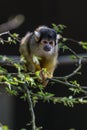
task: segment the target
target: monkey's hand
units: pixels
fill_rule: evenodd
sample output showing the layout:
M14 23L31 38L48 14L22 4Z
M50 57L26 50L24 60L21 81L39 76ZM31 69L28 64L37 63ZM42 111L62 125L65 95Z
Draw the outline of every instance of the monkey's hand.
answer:
M47 70L43 68L43 69L39 71L38 78L38 82L42 83L44 87L46 87L48 83L47 77L48 78L52 78L53 76L47 72ZM37 71L37 73L38 73L38 72Z
M42 69L40 72L40 76L42 84L46 87L48 83L46 74L45 70Z

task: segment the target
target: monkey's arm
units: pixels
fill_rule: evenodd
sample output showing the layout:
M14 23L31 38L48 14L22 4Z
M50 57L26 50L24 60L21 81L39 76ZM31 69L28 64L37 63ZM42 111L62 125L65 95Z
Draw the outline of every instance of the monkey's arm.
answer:
M26 62L27 69L28 71L33 69L34 68L31 60L30 53L28 47L28 45L27 45L29 41L29 39L31 35L31 33L29 31L22 39L20 45L19 51L21 55L25 58Z
M41 64L42 68L46 68L47 72L46 71L45 77L50 78L54 77L53 76L54 71L58 63L57 58L57 56L55 56L52 60L52 56L49 60L43 59L42 58Z
M34 72L38 70L41 70L41 68L39 64L39 61L37 65L36 61L33 60L33 56L31 54L30 50L30 46L28 45L29 43L30 38L32 34L32 33L29 32L22 38L19 50L20 54L25 58L26 62L26 66L28 71Z
M57 57L56 57L54 58L52 59L54 60L42 60L41 64L42 66L42 68L40 72L40 75L42 79L42 83L45 87L48 83L48 80L46 79L54 77L53 76L53 74L58 62L57 59ZM46 68L46 72L45 73L43 68Z

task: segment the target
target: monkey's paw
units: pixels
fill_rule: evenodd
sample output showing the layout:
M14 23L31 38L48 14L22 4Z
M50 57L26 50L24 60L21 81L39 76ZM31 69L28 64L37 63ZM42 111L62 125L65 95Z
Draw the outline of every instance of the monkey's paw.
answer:
M44 87L46 87L48 83L47 76L47 75L44 69L40 70L39 72L35 72L38 74L38 83L39 81L42 85L43 84Z

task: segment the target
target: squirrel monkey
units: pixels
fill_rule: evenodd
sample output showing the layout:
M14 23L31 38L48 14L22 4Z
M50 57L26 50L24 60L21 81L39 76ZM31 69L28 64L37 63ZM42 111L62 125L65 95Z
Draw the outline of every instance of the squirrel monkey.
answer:
M40 75L42 80L42 83L46 86L48 82L46 79L47 78L52 78L53 76L53 74L57 64L58 50L58 41L57 34L55 30L46 26L38 26L40 27L36 28L34 32L29 32L22 38L19 50L21 54L22 55L23 55L27 63L27 65L28 71L33 72L40 71ZM38 62L34 60L33 61L33 56L39 57L38 60ZM47 72L48 73L43 73L43 68L46 68Z

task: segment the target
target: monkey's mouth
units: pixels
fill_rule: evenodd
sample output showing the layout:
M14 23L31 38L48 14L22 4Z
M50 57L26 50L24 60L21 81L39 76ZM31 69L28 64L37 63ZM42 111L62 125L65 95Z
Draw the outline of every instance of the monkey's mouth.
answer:
M45 50L43 51L48 51L46 52L51 51L51 46L47 45L45 45L43 49Z

